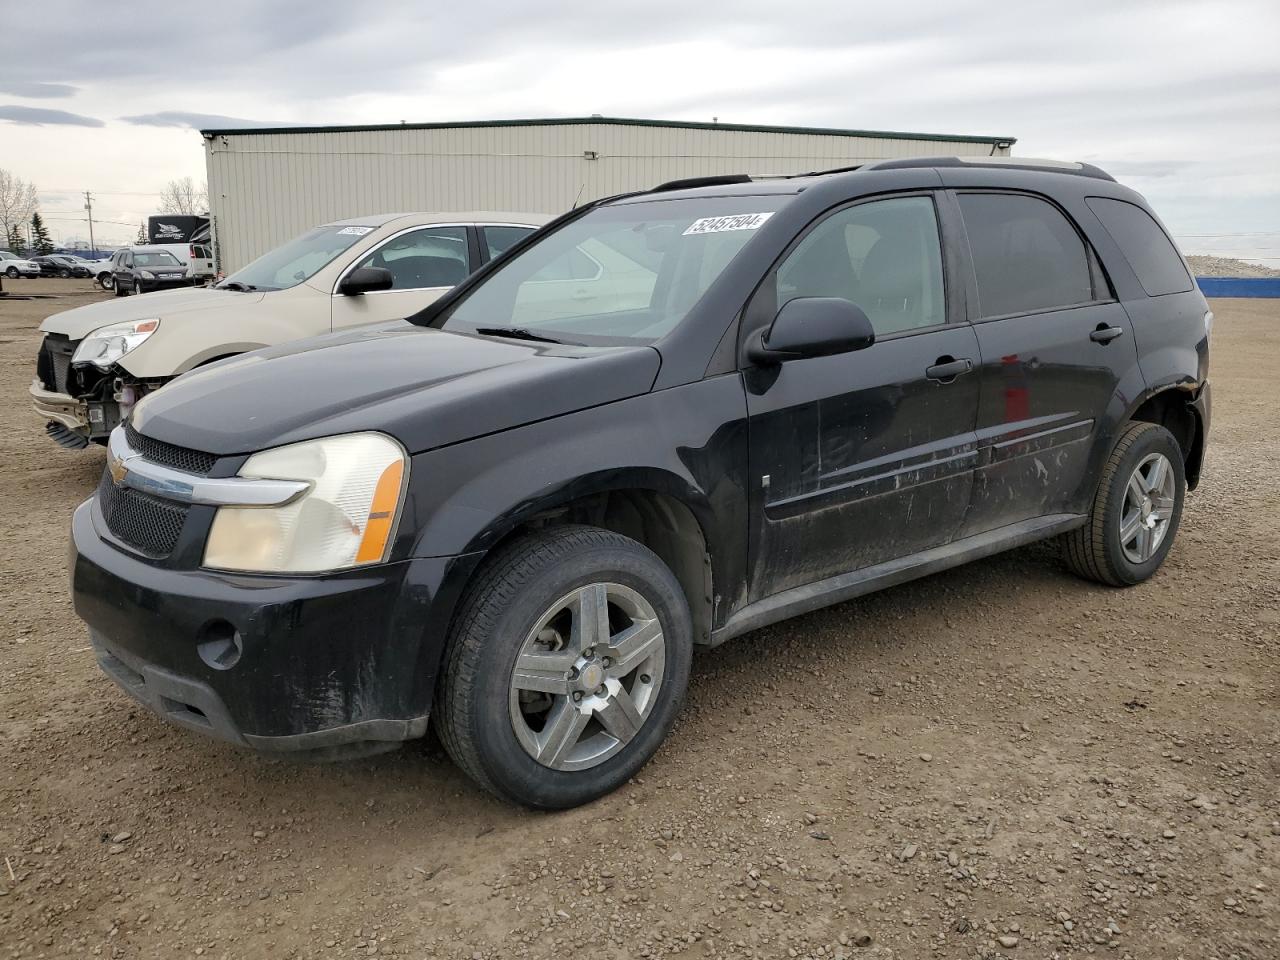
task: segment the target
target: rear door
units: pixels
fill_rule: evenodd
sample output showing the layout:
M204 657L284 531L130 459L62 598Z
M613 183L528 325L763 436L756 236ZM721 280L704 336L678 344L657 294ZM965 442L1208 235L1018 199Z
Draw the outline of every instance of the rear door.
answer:
M114 281L118 288L132 289L132 252L126 249L117 252L113 272Z
M970 498L976 443L974 429L978 397L977 336L964 320L962 303L952 301L943 260L938 213L931 192L863 201L833 212L815 224L765 280L748 310L749 315L772 317L780 305L795 297L840 297L861 306L871 320L878 339L870 348L841 355L793 360L774 367L746 368L751 488L751 600L947 544L961 527Z
M1107 443L1114 414L1107 415L1122 380L1136 367L1136 352L1127 314L1113 295L1095 253L1071 218L1048 198L1028 193L974 189L955 193L967 237L971 265L968 302L982 360L977 427L979 461L964 535L976 534L1032 518L1083 510L1092 492L1085 489L1092 452L1098 443Z
M424 308L473 271L476 259L470 230L465 224L414 227L395 234L343 271L335 285L332 298L332 327L336 330L351 326L404 318ZM393 280L392 289L348 297L338 291L342 278L358 267L381 267L391 272Z

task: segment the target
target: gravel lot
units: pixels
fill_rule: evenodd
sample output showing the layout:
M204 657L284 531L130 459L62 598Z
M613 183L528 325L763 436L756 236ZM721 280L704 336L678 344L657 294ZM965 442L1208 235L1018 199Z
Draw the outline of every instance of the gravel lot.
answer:
M958 957L1273 958L1280 954L1280 433L1273 369L1280 364L1280 306L1274 301L1218 301L1214 367L1216 418L1202 489L1191 499L1173 555L1152 583L1118 592L1074 580L1041 544L764 630L696 658L688 706L671 740L635 783L583 810L540 816L505 806L476 791L430 743L348 766L300 766L259 758L169 727L137 708L99 672L66 596L65 530L72 507L92 492L102 469L102 451L67 453L48 441L26 402L42 316L103 296L83 280L5 283L13 293L63 292L59 300L0 302L0 486L5 500L0 529L0 857L0 957L255 958L404 957Z

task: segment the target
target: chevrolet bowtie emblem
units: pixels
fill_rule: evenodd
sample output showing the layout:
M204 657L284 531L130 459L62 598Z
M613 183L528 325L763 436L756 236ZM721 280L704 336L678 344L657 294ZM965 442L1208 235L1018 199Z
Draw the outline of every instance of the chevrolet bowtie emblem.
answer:
M109 451L107 461L107 467L113 481L116 486L120 486L123 482L125 477L129 471L127 465L127 459L118 457L113 453Z

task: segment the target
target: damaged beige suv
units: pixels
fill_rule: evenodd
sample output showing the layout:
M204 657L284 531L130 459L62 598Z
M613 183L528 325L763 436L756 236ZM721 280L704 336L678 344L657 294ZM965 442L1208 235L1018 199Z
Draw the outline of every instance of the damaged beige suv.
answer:
M405 317L415 313L549 219L545 215L510 213L415 214L371 215L322 225L271 251L214 286L160 292L88 305L49 316L41 325L44 336L30 393L36 413L46 422L46 431L57 443L75 450L105 439L141 398L195 367L256 349L355 326Z

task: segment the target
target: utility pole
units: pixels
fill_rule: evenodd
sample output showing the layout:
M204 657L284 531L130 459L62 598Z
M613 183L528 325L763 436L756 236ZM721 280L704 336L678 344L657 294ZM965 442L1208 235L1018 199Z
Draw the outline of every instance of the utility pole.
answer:
M92 200L90 191L85 191L85 207L88 217L88 224L90 243L90 258L96 259L96 246L94 241L92 211Z

